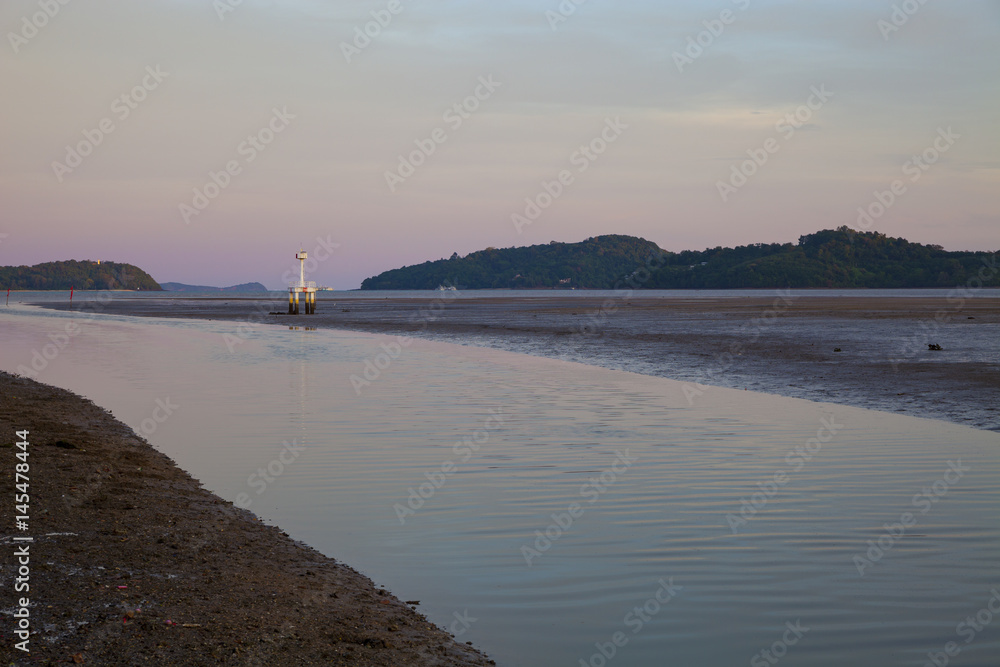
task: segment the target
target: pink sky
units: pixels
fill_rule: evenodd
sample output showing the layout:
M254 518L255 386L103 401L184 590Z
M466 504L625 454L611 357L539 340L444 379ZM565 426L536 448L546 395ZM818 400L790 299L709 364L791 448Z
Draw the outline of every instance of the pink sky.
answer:
M801 234L858 222L858 207L870 208L897 181L898 194L870 229L952 249L996 250L1000 244L1000 129L997 120L1000 69L1000 10L995 2L929 2L911 15L893 15L892 2L586 2L571 16L559 16L557 1L411 3L345 2L245 0L225 11L195 0L52 2L9 0L0 5L2 110L0 169L0 265L71 259L102 259L135 263L161 281L224 285L255 281L280 289L300 243L313 251L319 237L338 246L311 278L344 290L386 269L478 250L618 233L645 237L670 250L796 240ZM533 214L525 198L545 203L553 201L526 225L511 216ZM751 173L744 183L733 169Z

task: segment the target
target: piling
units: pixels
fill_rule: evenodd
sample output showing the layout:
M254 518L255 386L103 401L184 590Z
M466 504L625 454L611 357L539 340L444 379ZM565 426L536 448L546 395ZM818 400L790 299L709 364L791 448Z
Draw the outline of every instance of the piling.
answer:
M316 283L311 281L305 281L304 272L304 263L308 257L304 250L300 250L296 255L296 259L300 260L300 280L289 283L289 314L300 315L300 293L302 296L302 309L306 315L315 314L316 304Z

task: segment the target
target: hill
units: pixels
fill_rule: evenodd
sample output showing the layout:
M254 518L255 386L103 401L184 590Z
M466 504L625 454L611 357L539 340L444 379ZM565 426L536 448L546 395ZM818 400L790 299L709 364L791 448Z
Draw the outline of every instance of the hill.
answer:
M123 263L67 260L55 262L44 263L33 266L0 267L0 288L8 288L16 290L68 290L72 287L78 290L135 290L160 291L161 287L149 274L135 266Z
M657 289L817 288L947 288L965 284L979 277L985 286L1000 287L1000 271L996 271L996 254L984 252L949 252L936 245L924 245L874 232L857 232L846 227L801 236L797 244L760 243L732 248L717 247L700 251L667 252L645 239L621 235L596 236L579 243L555 243L517 248L489 249L469 254L387 271L362 282L362 290L427 290L450 284L462 289L519 288L577 288L612 289L628 276L636 275L634 287ZM643 282L643 268L653 269Z
M591 238L579 243L558 243L501 249L489 248L461 257L454 253L451 258L388 271L363 281L361 290L386 290L435 289L441 285L452 285L464 289L519 288L580 288L611 289L618 279L644 265L650 256L662 252L654 243L640 238L621 235L606 235Z
M857 232L846 227L826 230L800 237L797 244L763 244L672 253L644 286L655 289L803 288L953 288L975 278L984 266L995 267L995 254L983 252L949 252L936 245L924 245L874 232ZM1000 286L1000 271L986 269L985 286Z
M199 286L173 282L160 283L164 291L177 292L220 292L243 293L251 293L268 292L267 288L262 284L258 282L247 283L226 287Z

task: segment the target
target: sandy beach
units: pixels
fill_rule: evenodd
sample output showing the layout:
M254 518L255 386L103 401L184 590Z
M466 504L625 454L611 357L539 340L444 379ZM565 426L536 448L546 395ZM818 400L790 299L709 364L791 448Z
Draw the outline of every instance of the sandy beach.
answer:
M179 665L488 665L494 662L427 621L420 613L348 566L328 558L216 496L102 408L67 391L0 372L0 449L4 462L5 490L13 490L17 431L29 431L30 522L30 572L30 655L17 651L9 601L2 627L2 664ZM16 566L15 549L24 545L4 535L3 580L10 591ZM0 510L2 525L14 527L14 503L6 501Z
M977 296L961 299L944 290L939 297L814 296L801 292L776 292L773 296L662 298L635 293L627 297L578 295L555 292L526 293L524 297L474 297L445 292L431 298L422 292L410 298L368 292L343 298L321 296L316 315L289 316L283 295L267 297L167 297L114 299L99 312L145 316L227 320L235 323L227 344L237 346L260 326L271 325L345 329L398 336L417 336L476 346L493 347L692 382L694 395L705 386L725 386L945 420L982 429L1000 430L1000 410L994 401L1000 386L1000 358L996 328L1000 321L1000 298ZM68 303L38 304L65 310ZM940 352L928 349L931 343L942 346Z

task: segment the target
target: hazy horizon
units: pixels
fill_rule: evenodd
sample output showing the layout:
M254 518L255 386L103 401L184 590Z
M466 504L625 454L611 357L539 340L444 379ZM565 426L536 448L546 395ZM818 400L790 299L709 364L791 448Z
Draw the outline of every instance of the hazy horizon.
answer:
M474 251L617 234L640 236L670 251L796 240L802 235L846 225L955 250L996 250L1000 217L1000 131L995 120L1000 94L1000 4L983 0L944 3L905 1L795 3L759 0L600 3L595 0L503 3L380 1L151 0L141 4L110 0L11 0L0 7L0 80L5 88L0 166L0 265L27 265L73 258L135 263L161 282L226 286L254 281L279 288L301 244L310 252L326 243L330 255L309 278L338 289L351 289L384 270ZM859 226L859 207L875 215Z

